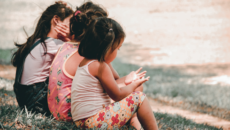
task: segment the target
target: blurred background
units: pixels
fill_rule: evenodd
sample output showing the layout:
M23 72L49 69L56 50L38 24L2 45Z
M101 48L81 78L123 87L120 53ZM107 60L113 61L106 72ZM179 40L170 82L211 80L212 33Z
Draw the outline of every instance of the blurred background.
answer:
M142 1L138 0L93 0L93 2L100 4L109 11L109 17L113 18L119 22L124 28L127 34L125 41L126 44L130 44L126 47L123 47L120 53L126 61L137 64L144 65L170 65L196 64L219 63L230 63L230 43L230 0L146 0ZM13 42L17 41L22 44L27 39L22 27L24 27L28 34L32 34L37 21L44 9L46 9L49 5L54 3L54 0L1 0L0 3L1 8L0 9L1 16L0 21L0 48L4 49L13 48L14 46ZM85 1L82 0L66 0L72 7L74 9Z
M134 70L142 66L149 72L146 73L152 77L145 85L144 91L157 102L164 103L171 106L210 115L230 121L230 58L230 0L91 0L101 5L109 11L109 16L119 22L123 27L126 33L126 38L122 47L119 52L118 58L112 63L120 75L123 76ZM12 80L14 77L15 68L9 66L12 49L14 49L14 41L21 43L26 42L26 35L23 30L23 26L30 36L33 32L37 21L44 9L55 2L54 0L0 0L0 64L0 77L4 77ZM82 0L64 0L74 9L85 1Z

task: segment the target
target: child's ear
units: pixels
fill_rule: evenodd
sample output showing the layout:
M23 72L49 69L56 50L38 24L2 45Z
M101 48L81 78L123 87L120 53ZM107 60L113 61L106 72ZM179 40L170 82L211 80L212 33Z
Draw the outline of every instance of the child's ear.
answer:
M56 25L61 21L59 16L55 15L54 16L52 20L52 22Z

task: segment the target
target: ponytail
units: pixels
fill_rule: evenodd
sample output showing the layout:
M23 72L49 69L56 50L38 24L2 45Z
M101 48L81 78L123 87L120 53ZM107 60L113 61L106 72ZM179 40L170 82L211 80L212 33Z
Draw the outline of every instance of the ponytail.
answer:
M76 8L76 11L74 15L70 20L70 33L71 35L75 35L75 40L81 41L83 37L85 34L86 30L90 24L95 18L100 17L106 17L108 16L106 11L101 7L99 5L95 4L92 2L87 2L85 3L79 7Z
M121 26L115 20L108 18L104 17L100 17L100 18L95 19L89 26L87 30L85 35L81 41L78 51L80 55L86 58L91 59L96 59L100 62L101 62L105 61L105 57L107 53L110 50L112 52L119 46L120 42L119 43L120 39L121 39L125 37L125 34Z
M98 46L99 52L97 57L98 61L102 62L106 59L103 59L106 57L104 57L109 50L112 46L113 41L114 43L115 35L113 31L112 27L108 29L108 32L105 37L102 41L100 45ZM113 51L112 49L111 51Z

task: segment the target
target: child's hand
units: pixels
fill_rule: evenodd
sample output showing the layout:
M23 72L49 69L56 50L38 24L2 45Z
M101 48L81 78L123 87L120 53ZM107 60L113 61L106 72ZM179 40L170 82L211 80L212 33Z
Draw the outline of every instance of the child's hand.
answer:
M134 81L135 84L136 82L138 87L139 86L143 84L144 83L149 80L150 76L146 77L147 78L143 77Z
M66 42L67 41L71 41L70 37L70 33L69 26L65 24L59 23L55 26L54 30L57 32L58 36L58 39L60 39Z
M144 71L140 73L139 73L142 69L142 67L140 67L137 71L133 71L128 75L126 76L125 83L127 85L138 79L139 79L145 76L146 71Z

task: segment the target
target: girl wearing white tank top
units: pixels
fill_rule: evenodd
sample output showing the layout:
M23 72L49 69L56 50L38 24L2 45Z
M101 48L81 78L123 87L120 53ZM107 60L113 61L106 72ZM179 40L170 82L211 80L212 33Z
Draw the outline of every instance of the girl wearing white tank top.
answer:
M110 69L109 64L116 58L117 52L122 45L125 37L125 34L121 26L115 21L109 18L101 17L91 22L86 32L85 36L82 40L79 47L79 51L78 51L81 56L85 57L80 64L76 72L76 74L73 80L71 91L71 109L72 117L74 121L78 128L89 129L100 129L104 130L109 129L123 129L125 124L129 121L132 116L136 113L139 120L144 129L149 130L158 130L157 126L156 121L148 101L144 93L134 90L136 89L145 82L149 80L149 77L145 78L145 72L140 73L134 80L125 87L119 88L113 76L112 70ZM110 103L110 99L114 100L114 103Z

